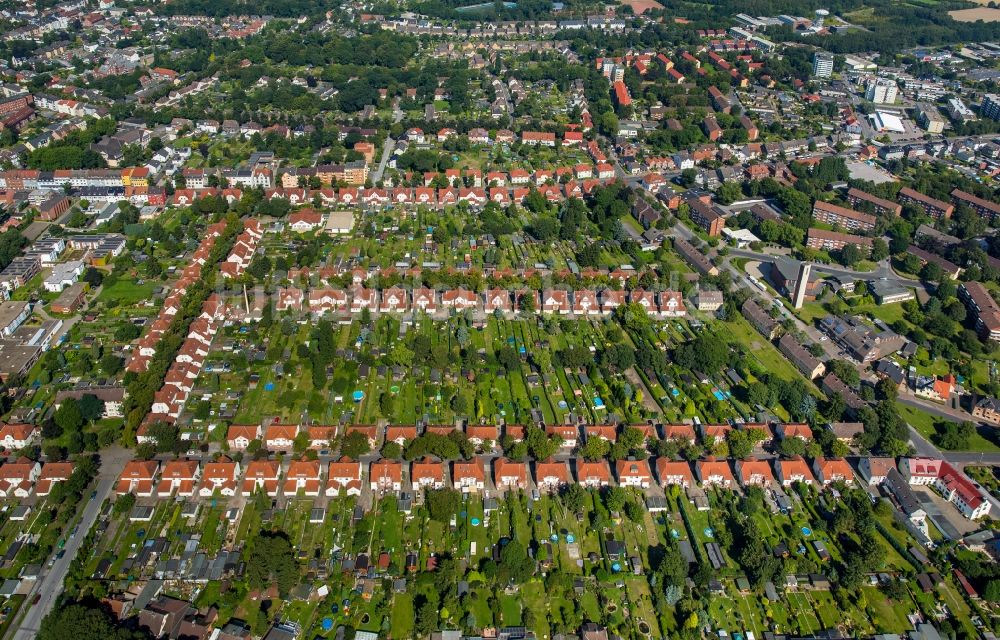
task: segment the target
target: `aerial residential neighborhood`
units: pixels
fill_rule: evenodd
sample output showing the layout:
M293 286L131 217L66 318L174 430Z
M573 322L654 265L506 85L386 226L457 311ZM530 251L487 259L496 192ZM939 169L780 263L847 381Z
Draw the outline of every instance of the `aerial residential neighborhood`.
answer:
M1000 8L985 2L745 3L672 0L369 3L352 0L0 0L0 640L586 640L995 639L1000 630L1000 292Z

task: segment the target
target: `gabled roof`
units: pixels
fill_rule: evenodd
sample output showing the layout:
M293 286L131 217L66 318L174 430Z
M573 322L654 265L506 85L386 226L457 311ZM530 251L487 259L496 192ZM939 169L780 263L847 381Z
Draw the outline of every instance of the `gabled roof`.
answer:
M562 483L566 483L570 482L570 476L568 467L565 461L556 461L550 458L548 460L535 463L535 473L536 481L540 482L548 478L555 478Z
M651 478L652 474L647 460L618 460L616 463L616 475L620 478L626 477L645 478Z
M370 477L371 481L376 482L383 479L387 479L393 482L401 482L402 478L402 464L397 461L383 460L372 462L370 466Z
M444 463L425 458L424 460L411 462L411 481L417 481L426 478L440 481L444 481Z
M578 482L584 482L595 479L605 482L610 482L611 478L610 469L607 460L587 461L577 457L575 464Z
M695 481L691 469L690 463L683 461L677 461L662 457L658 457L655 464L658 480L662 483L668 478L680 477L685 479L688 483L693 485Z
M779 460L775 462L780 471L779 476L786 481L799 477L805 481L814 479L809 466L801 456L796 456L787 460Z
M481 481L485 481L484 462L479 458L473 458L472 460L466 461L454 461L452 464L452 478L453 482L458 482L461 480L470 478Z

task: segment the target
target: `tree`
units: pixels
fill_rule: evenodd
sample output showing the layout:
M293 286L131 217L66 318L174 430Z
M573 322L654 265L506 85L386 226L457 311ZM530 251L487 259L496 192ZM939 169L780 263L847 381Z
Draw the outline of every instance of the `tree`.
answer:
M453 489L434 489L428 491L426 497L426 502L430 518L439 522L447 524L453 516L457 513L461 503L461 493Z
M516 539L512 539L501 549L500 560L497 570L497 577L500 585L515 584L521 584L530 579L534 572L534 562L528 555L526 549L522 543Z
M110 614L96 604L73 603L66 606L56 606L43 620L37 636L37 640L64 640L68 638L76 640L138 640L150 637L140 631L119 627Z
M611 512L620 512L624 507L628 497L626 491L620 487L606 487L602 497L606 508Z
M621 372L626 370L633 366L635 362L635 350L628 345L619 343L610 346L603 351L601 355L601 364L616 372Z
M695 339L675 349L675 360L682 367L706 373L720 371L727 362L729 357L729 342L720 333L706 330L701 332Z
M113 509L114 515L122 515L131 511L135 504L136 500L135 495L130 493L126 493L117 497L114 503Z
M983 592L983 598L990 602L996 602L1000 601L1000 580L995 579L988 582Z
M84 420L77 401L72 398L66 398L56 411L53 418L56 424L65 431L74 432L79 430L84 425Z
M881 238L875 238L872 242L872 246L870 252L870 256L872 260L877 261L883 260L889 256L889 247L885 240Z
M123 366L123 362L122 358L110 353L101 358L100 363L100 367L105 374L109 376L115 376L120 372Z
M864 256L862 252L858 246L854 244L846 244L840 252L840 257L841 263L848 267L852 267L862 260Z
M723 204L728 205L742 198L743 196L742 186L740 182L734 181L726 181L718 189L717 194L719 201Z
M587 492L583 487L578 484L567 484L562 487L560 494L563 504L569 511L576 512L581 512L587 499Z
M608 454L610 450L610 443L605 439L597 437L591 437L586 440L584 444L580 449L579 453L585 459L591 461L599 460L605 458Z
M399 459L402 455L402 448L396 441L388 441L383 446L381 450L381 454L383 458L392 459Z
M945 449L954 450L968 449L971 437L975 434L975 427L972 422L966 421L959 423L948 421L940 421L935 426L935 433L932 439L937 445Z
M99 399L93 394L83 394L78 402L78 408L82 418L86 422L92 422L98 419L103 415L105 407L104 402Z
M752 453L757 442L763 439L764 435L760 430L754 429L745 430L741 429L732 429L726 435L726 439L730 457L738 459L742 459L747 457Z
M434 603L429 600L424 600L418 608L416 618L416 631L421 637L428 636L439 629L440 624L438 607Z
M355 460L359 458L370 451L370 444L366 435L359 431L352 431L345 436L341 445L341 454Z
M248 548L245 559L246 564L245 573L247 582L251 589L262 590L276 583L280 595L285 598L299 580L299 571L294 556L292 545L284 535L270 532L261 532L249 541Z

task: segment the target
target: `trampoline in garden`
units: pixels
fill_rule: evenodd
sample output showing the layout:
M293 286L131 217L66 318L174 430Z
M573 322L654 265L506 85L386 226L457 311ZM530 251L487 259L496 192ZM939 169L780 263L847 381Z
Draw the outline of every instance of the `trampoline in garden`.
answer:
M551 534L550 536L550 540L553 542L558 542L559 538L558 534Z
M470 521L470 524L475 527L480 526L481 522L479 518L472 517Z
M568 408L568 404L565 400L561 400L557 402L560 409L564 409Z
M620 562L616 562L612 564L612 570L615 572L620 572L622 568Z
M568 534L567 533L566 538L567 543L574 543L575 541L575 536L572 534Z
M703 532L706 537L710 539L714 539L714 532L712 528L710 527L706 527Z
M398 394L400 390L400 389L399 385L392 385L390 388L390 392L393 394Z
M352 397L354 402L360 402L364 397L364 392L360 390L357 390L353 392Z

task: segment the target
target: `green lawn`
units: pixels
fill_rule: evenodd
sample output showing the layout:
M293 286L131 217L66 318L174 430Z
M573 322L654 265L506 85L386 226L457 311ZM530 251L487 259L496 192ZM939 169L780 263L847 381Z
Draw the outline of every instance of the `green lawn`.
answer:
M916 429L920 434L929 439L935 435L935 417L919 409L901 403L897 403L899 414L905 421ZM968 451L979 452L999 452L1000 448L976 432L970 439Z
M153 292L157 285L155 282L147 280L140 284L130 280L122 279L109 286L105 286L101 291L98 297L98 301L105 302L109 302L113 301L121 305L131 305L151 298Z

